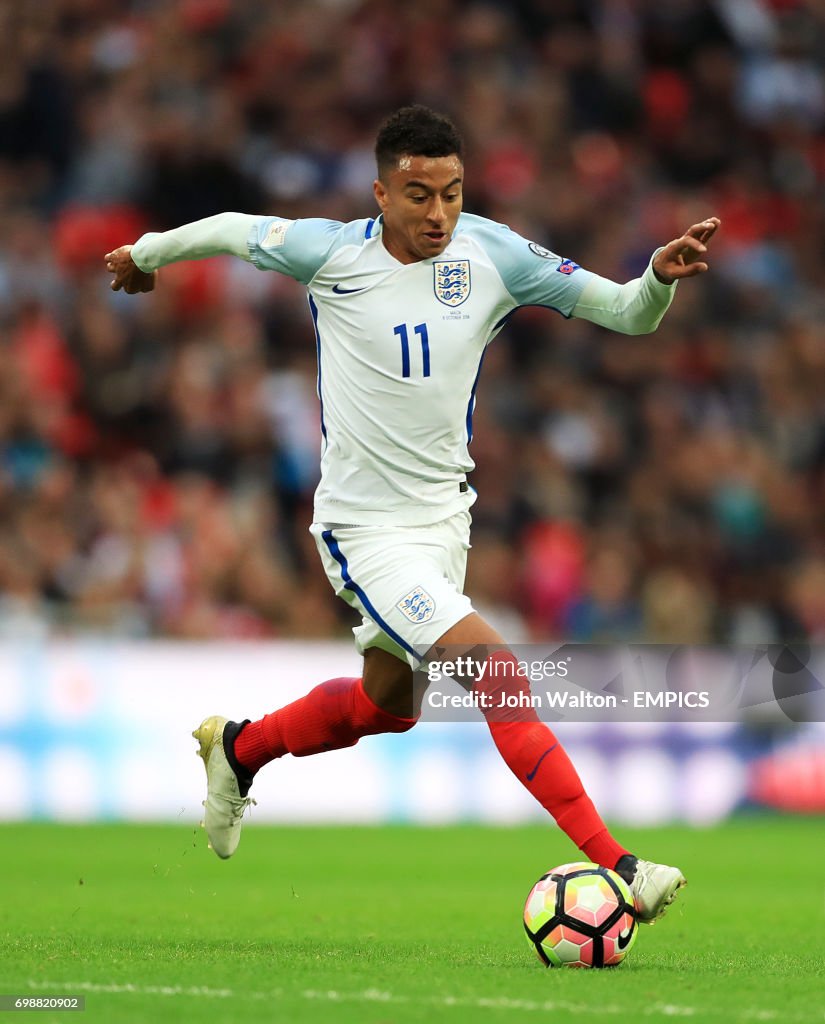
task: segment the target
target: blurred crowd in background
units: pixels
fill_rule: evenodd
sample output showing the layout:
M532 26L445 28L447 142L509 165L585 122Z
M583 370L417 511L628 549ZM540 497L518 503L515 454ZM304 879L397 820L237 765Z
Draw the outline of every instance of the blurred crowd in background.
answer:
M490 346L479 390L472 447L477 491L468 589L478 609L513 641L542 640L763 643L825 635L825 5L791 0L414 0L37 0L0 0L0 638L35 638L80 631L138 637L325 637L347 632L351 613L332 596L308 534L320 447L314 343L304 290L295 282L228 258L166 267L154 295L112 294L102 257L113 246L223 210L345 220L374 215L372 142L379 122L398 105L421 101L454 117L467 138L465 209L494 218L598 273L623 282L641 273L653 250L708 214L722 217L708 275L681 284L670 312L655 335L628 338L539 309L522 309Z

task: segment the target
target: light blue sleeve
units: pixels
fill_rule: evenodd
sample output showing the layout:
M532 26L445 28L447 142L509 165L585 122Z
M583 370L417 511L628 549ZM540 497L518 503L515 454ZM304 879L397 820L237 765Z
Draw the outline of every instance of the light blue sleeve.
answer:
M569 318L586 284L593 275L571 260L565 259L540 245L524 238L505 225L471 215L463 215L462 228L467 231L482 245L493 262L516 306L538 305L552 308Z
M263 217L256 220L248 233L247 244L251 261L261 270L276 270L307 285L335 251L343 245L355 243L364 240L367 221L346 223L318 218L307 218L294 221L276 217Z

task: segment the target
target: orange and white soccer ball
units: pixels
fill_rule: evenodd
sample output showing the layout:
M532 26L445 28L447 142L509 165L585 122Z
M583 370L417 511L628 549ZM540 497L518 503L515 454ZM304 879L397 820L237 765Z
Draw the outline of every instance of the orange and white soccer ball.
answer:
M632 896L627 883L614 871L589 862L576 862L553 868L538 880L528 895L524 910L524 925L528 940L543 964L548 967L565 966L595 968L616 966L624 960L636 941L638 928Z

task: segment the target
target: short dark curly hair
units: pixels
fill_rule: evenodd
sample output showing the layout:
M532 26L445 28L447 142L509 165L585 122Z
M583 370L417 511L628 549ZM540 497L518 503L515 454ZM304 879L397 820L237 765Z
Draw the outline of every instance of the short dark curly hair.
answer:
M379 177L395 167L401 156L441 157L456 154L463 160L464 148L462 136L451 120L423 105L418 104L400 108L387 118L380 127L376 138L375 153Z

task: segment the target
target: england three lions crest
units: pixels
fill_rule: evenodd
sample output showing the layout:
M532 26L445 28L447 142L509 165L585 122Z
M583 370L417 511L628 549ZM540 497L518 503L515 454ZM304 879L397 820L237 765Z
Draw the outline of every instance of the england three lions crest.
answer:
M433 616L435 609L435 601L423 588L417 586L401 599L395 606L413 623L420 623L429 621Z
M469 297L471 288L470 267L470 260L459 260L455 261L437 261L433 263L434 273L434 292L440 302L450 307L454 307L460 305Z

